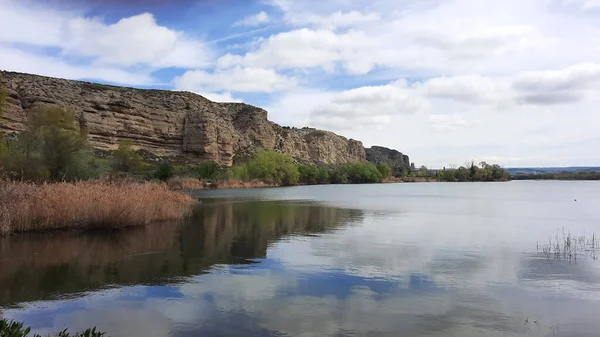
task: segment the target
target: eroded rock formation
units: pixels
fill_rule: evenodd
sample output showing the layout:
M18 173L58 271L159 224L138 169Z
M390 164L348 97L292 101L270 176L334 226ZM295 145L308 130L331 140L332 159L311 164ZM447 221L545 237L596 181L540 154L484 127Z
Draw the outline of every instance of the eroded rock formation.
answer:
M366 158L368 161L377 165L380 164L388 164L392 169L394 175L399 176L409 171L411 167L410 162L409 156L403 154L399 151L379 146L374 146L366 149Z
M300 162L318 164L337 164L366 161L365 149L360 141L345 138L331 132L312 129L285 128L269 121L265 110L242 103L216 103L194 93L162 90L146 90L103 85L13 72L2 72L3 85L7 90L8 96L4 114L0 121L0 132L10 134L24 130L28 114L33 112L36 106L42 104L54 104L74 111L81 126L87 130L93 147L99 150L114 150L120 140L131 140L136 147L158 157L182 158L189 161L213 160L224 166L232 165L237 154L259 147L277 150L289 154Z

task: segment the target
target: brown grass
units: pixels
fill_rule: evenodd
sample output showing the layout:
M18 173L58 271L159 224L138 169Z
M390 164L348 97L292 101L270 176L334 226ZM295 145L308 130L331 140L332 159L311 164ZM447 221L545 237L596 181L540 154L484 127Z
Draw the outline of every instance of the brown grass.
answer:
M168 180L167 184L170 190L194 190L203 189L204 185L199 179L191 177L181 177L177 176L179 177L174 177Z
M209 188L223 189L246 188L255 188L270 187L274 187L278 185L273 184L268 184L262 181L258 180L254 180L246 182L241 180L226 180L224 181L219 181L212 184Z
M0 235L15 232L62 229L112 229L131 226L138 226L157 221L181 218L186 215L194 200L188 196L168 190L166 184L154 183L107 182L92 181L73 183L59 183L38 185L20 182L12 182L0 181Z

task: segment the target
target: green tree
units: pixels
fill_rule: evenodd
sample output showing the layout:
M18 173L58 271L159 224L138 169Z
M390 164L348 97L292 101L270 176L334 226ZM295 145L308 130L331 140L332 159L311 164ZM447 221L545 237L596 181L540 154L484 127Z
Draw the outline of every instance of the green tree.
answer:
M111 164L113 171L120 172L124 172L129 173L137 171L141 166L142 160L141 156L133 150L133 143L128 140L119 142L118 148L113 153L112 163Z
M249 162L247 164L248 171L250 178L262 180L269 183L274 183L280 185L293 185L299 180L299 174L297 166L295 165L291 156L282 153L259 149L254 158Z
M21 132L17 137L6 144L6 149L2 159L6 172L14 178L36 181L50 180L56 181L93 178L96 173L93 169L92 158L86 132L78 127L74 113L56 106L43 105L33 109L30 114L25 131Z
M199 179L203 180L204 179L213 180L218 178L221 172L221 169L217 162L211 161L206 161L201 163L198 167L198 175Z
M174 175L174 167L171 165L167 163L163 163L158 167L154 174L154 178L158 179L162 181L166 181L173 177Z
M379 171L383 178L383 179L387 179L391 177L392 175L392 168L387 164L381 164L377 166L377 170Z
M317 166L311 165L298 165L299 181L303 184L312 185L320 183L321 179L321 172Z
M30 122L31 131L39 135L41 142L41 154L42 160L48 171L50 179L54 181L77 179L85 172L85 160L80 160L84 157L88 157L89 145L87 139L87 132L79 128L75 116L74 112L62 108L57 106L40 106L35 109Z
M353 163L341 166L341 170L344 172L348 179L348 182L356 184L367 183L378 183L382 181L382 174L378 171L376 166L371 163Z

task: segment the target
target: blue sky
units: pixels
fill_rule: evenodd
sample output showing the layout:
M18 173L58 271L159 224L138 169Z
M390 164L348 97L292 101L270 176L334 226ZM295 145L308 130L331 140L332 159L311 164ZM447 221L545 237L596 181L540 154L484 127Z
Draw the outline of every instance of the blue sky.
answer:
M411 156L416 163L434 167L463 164L466 160L484 160L510 166L600 165L600 118L598 108L600 84L600 0L507 0L500 2L473 0L256 0L101 1L97 0L0 0L0 69L137 87L193 91L215 101L241 101L266 108L270 119L284 125L321 127L361 141L367 146L380 145L395 148Z

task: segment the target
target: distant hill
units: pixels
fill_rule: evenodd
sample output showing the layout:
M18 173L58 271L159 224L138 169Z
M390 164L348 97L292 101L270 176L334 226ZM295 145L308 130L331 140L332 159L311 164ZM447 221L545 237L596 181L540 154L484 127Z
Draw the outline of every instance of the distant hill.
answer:
M573 172L600 172L600 167L532 167L528 168L506 168L505 170L509 172L511 175L522 174L543 174L550 173Z

